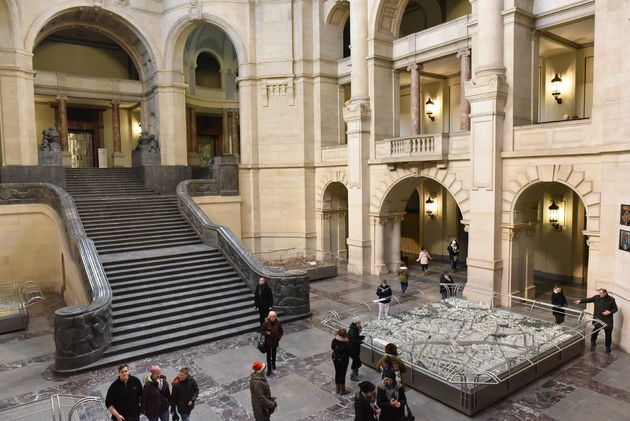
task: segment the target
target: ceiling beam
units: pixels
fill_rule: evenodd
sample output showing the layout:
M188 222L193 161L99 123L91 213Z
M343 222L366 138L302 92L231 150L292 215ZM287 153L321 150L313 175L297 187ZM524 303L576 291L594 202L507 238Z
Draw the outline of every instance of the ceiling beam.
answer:
M579 44L569 40L565 38L548 31L540 30L542 31L538 31L540 35L550 40L560 44L567 47L574 49L579 49L584 47Z

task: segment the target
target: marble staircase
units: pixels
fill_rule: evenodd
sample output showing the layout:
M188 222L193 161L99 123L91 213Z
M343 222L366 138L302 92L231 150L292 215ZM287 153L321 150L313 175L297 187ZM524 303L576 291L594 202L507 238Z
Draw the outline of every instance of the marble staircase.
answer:
M101 360L84 368L90 368L114 364L235 335L259 328L258 315L253 309L253 294L219 249L202 244L201 240L179 211L176 197L157 194L146 189L132 168L110 169L68 169L66 173L67 190L73 197L86 233L94 242L113 293L112 306L113 329L112 342Z

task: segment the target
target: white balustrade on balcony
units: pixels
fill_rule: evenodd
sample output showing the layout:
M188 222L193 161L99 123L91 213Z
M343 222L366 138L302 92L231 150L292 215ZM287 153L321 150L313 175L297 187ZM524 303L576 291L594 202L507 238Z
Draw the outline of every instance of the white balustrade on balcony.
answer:
M435 161L444 160L448 153L448 134L424 134L420 135L387 139L376 143L376 161L384 163L388 163L414 161Z

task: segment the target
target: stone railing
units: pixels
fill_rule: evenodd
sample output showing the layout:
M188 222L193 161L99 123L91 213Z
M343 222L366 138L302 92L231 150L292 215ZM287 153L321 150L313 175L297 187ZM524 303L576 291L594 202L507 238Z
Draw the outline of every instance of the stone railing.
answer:
M272 289L274 298L274 309L287 315L300 316L310 314L309 280L306 272L301 270L282 272L273 272L261 265L227 227L214 224L210 219L193 200L193 196L207 195L207 189L199 187L205 183L211 183L213 180L187 180L180 183L177 188L178 201L180 210L203 240L204 244L220 249L235 269L245 281L251 290L254 291L260 277L264 277Z
M448 134L433 134L429 135L420 135L387 139L376 143L376 161L384 163L406 162L413 161L437 161L446 159L448 152Z
M0 184L0 205L21 204L46 204L53 208L60 217L64 230L62 234L70 252L72 260L76 263L84 291L90 302L84 306L63 307L55 311L54 322L54 335L56 348L54 370L61 372L69 372L85 366L98 360L111 343L112 332L111 317L111 308L112 292L101 264L94 243L86 236L74 202L70 195L57 186L46 183L21 183L19 184Z

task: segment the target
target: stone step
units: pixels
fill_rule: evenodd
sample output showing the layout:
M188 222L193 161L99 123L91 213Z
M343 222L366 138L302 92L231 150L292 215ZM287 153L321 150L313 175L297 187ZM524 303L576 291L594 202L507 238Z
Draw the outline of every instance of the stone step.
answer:
M175 274L156 274L149 277L137 279L112 280L110 284L113 291L116 296L131 292L136 292L178 285L194 284L202 282L205 285L213 285L213 281L217 280L225 282L236 280L240 281L236 272L228 268L221 267L216 268L200 269L194 268L188 271L181 271Z
M123 247L105 247L101 248L97 247L98 254L106 254L119 253L144 250L152 248L154 249L176 247L186 245L200 244L202 242L197 238L191 239L172 240L169 242L159 243L155 243L147 245L141 243L137 245L131 245Z
M140 230L151 229L155 229L156 225L149 221L142 223L137 223L133 222L129 223L114 223L103 226L100 224L94 224L90 226L84 226L84 230L88 236L97 235L108 235L113 233L118 230L131 230L136 229ZM172 221L160 221L159 228L181 227L183 224L188 225L186 221L173 219Z
M191 251L190 250L160 253L155 255L147 256L140 256L126 257L122 260L118 261L109 261L103 262L104 268L108 270L120 270L130 268L144 268L145 266L157 263L164 263L177 262L183 259L189 259L202 258L205 256L221 256L220 251L204 245L203 248L197 250Z
M183 262L179 264L149 265L142 268L134 269L126 269L122 271L116 271L106 270L108 280L113 287L123 284L127 281L139 280L143 282L155 275L161 275L165 276L172 275L177 275L183 273L190 273L193 271L198 271L218 268L232 270L231 265L225 259L217 258L210 261L195 261L195 265L191 265L191 261Z
M165 214L180 214L179 210L176 205L167 205L169 206L164 206L160 209L151 209L149 210L141 208L122 212L120 211L97 211L89 210L91 211L79 210L79 214L82 219L89 220L100 218L126 218L134 216L139 217L158 214L158 211L160 215Z
M125 229L123 233L115 233L110 231L91 233L88 234L91 239L95 241L98 239L129 238L137 237L146 233L150 234L156 232L170 233L185 230L191 230L190 226L187 224L174 224L171 226L166 226L160 225L159 230L156 230L155 226L150 226L136 229L132 228Z
M139 217L141 216L133 216L125 217L124 215L114 218L95 217L91 218L92 217L81 218L85 227L90 227L97 224L103 226L120 224L137 222L138 223L147 223L151 222L158 223L161 221L173 221L178 220L185 221L184 217L178 212L169 212L165 214L150 215Z
M133 244L140 242L150 242L156 240L162 240L166 241L188 237L197 237L196 233L189 227L185 226L182 229L176 232L162 232L158 230L152 233L145 233L141 235L134 235L129 237L119 238L109 238L105 237L97 239L92 239L97 247Z

